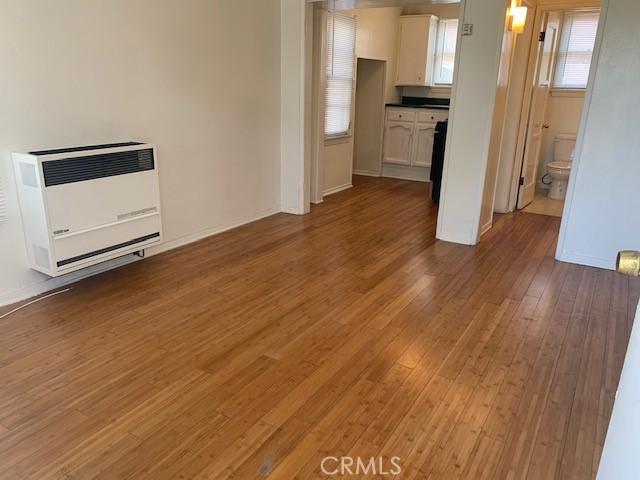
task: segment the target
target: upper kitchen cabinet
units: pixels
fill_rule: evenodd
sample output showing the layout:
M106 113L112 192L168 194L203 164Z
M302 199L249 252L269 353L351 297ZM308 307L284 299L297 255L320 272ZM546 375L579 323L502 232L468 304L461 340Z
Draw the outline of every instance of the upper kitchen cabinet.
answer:
M431 15L412 15L400 17L400 23L395 86L431 86L433 62L437 35L438 17Z

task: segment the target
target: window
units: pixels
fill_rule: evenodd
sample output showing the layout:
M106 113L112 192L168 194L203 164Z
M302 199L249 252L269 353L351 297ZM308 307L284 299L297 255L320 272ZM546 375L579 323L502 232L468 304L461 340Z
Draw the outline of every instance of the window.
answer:
M586 88L588 80L590 67L599 19L599 12L567 12L564 17L553 85L555 88L578 89Z
M354 86L355 53L356 26L354 17L329 12L327 23L327 49L326 72L325 111L325 136L330 137L336 137L347 136L351 134L352 103Z
M453 82L454 67L458 25L458 19L443 19L438 22L437 38L434 67L433 82L436 85L451 85Z

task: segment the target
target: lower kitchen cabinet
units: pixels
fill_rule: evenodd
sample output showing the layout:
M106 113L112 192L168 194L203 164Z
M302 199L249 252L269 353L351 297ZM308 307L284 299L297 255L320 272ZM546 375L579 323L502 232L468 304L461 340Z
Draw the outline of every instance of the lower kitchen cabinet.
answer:
M436 128L436 123L447 119L448 111L421 109L418 115L414 109L403 107L387 107L384 143L383 170L383 176L388 176L413 180L428 181L428 169L431 165L434 139Z
M403 165L411 165L412 157L412 143L414 132L414 123L403 122L387 121L385 131L385 147L384 162L387 163Z
M432 159L434 139L436 130L436 123L417 123L415 127L415 139L413 153L411 160L411 165L419 167L430 167Z

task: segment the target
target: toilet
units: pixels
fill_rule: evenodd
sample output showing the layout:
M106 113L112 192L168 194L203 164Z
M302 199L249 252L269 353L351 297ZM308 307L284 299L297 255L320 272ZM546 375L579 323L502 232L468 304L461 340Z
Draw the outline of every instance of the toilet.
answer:
M554 140L554 160L547 165L547 174L551 181L551 185L548 194L549 198L557 200L565 200L567 187L571 169L576 139L576 135L564 134L558 134Z

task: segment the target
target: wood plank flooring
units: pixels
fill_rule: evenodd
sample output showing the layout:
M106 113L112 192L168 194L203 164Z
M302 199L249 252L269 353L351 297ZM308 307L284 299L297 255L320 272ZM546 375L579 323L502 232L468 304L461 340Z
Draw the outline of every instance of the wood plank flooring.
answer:
M305 217L281 214L81 282L71 292L42 301L0 322L0 479L287 479L325 478L319 467L324 456L382 457L388 468L391 457L400 457L401 479L589 479L595 476L640 290L640 284L611 272L555 262L553 256L559 224L558 218L522 213L501 216L476 248L434 241L436 213L423 184L387 179L359 179L353 189L330 197ZM393 478L369 473L352 478Z

